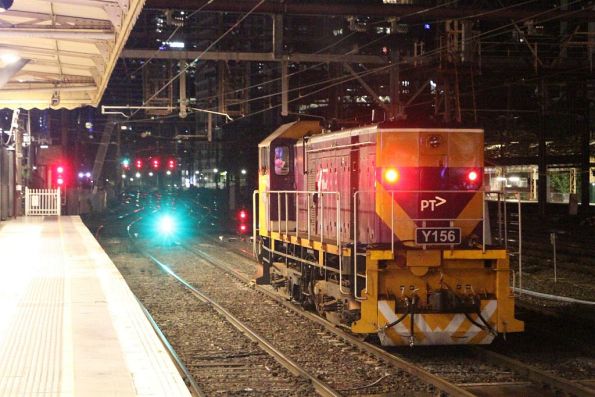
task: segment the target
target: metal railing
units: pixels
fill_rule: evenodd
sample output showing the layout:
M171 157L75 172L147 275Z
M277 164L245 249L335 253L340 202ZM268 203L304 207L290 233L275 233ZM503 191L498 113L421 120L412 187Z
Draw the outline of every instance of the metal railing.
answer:
M335 223L335 232L334 241L338 250L339 280L340 292L347 293L343 288L343 272L341 226L341 196L339 192L333 191L296 191L280 190L278 191L266 191L265 196L265 214L269 231L275 231L282 235L300 237L301 232L305 234L308 240L312 240L314 235L319 242L324 244L325 234L325 200L329 198L334 199L335 215L330 224ZM256 219L257 215L256 197L260 195L262 201L262 194L255 190L253 194L253 250L256 254L256 234L257 226ZM319 228L320 234L312 231L312 205L317 201L316 213L318 217L316 224ZM300 211L304 210L305 205L306 226L300 225ZM272 219L272 208L276 205L277 211L276 221ZM290 204L294 205L295 213L290 213ZM290 227L290 222L295 222L295 228ZM301 201L305 201L304 205L300 206ZM332 208L331 204L326 208ZM296 219L290 219L293 215Z
M505 191L496 191L486 192L486 198L497 203L497 215L498 237L499 242L507 251L510 257L517 256L518 260L518 289L516 286L516 276L513 271L513 279L512 283L514 288L518 290L520 296L522 293L523 256L522 235L522 205L521 196L524 192L516 191ZM508 236L509 226L509 214L508 207L510 203L517 206L517 234L517 250L513 251L509 250L509 240Z
M303 191L267 191L264 210L269 231L273 231L290 236L300 237L301 232L310 240L314 237L324 243L324 225L325 198L334 197L336 206L335 217L336 232L335 241L339 251L339 282L341 293L348 293L343 290L343 272L341 226L341 196L339 192ZM520 192L513 192L482 191L482 218L474 218L437 219L429 218L402 218L410 222L417 223L421 222L424 228L427 223L438 222L449 222L450 227L465 222L482 222L482 239L481 243L482 251L486 252L486 237L488 233L488 227L486 208L486 199L496 196L498 203L498 220L499 242L508 250L507 197L514 195L518 209L518 230L519 236L518 251L510 252L511 255L518 255L519 261L519 288L522 288L522 243L521 239L522 225ZM356 191L353 195L353 256L353 294L356 299L365 300L364 296L358 295L358 278L364 277L367 289L367 275L358 275L358 247L359 241L358 218L358 200L362 194L367 193L376 195L376 191ZM391 252L395 250L395 233L399 218L395 216L395 194L399 193L448 194L458 193L475 194L479 192L466 190L454 191L389 191L391 197L390 216ZM258 212L257 197L264 195L254 190L253 197L253 252L257 253ZM321 229L319 234L312 231L312 204L317 194L318 200L317 210L319 215L316 224ZM300 225L300 210L306 213L306 225ZM294 216L290 211L290 203L295 206L295 219L289 219ZM273 220L271 212L276 203L276 220Z
M30 189L26 186L25 191L25 216L42 216L61 215L61 197L60 189Z

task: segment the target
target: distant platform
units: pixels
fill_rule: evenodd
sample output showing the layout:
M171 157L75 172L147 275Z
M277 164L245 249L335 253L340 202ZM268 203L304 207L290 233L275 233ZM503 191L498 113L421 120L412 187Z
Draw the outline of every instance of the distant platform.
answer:
M86 397L125 396L190 396L189 391L122 276L78 216L26 217L0 223L0 396L82 396Z

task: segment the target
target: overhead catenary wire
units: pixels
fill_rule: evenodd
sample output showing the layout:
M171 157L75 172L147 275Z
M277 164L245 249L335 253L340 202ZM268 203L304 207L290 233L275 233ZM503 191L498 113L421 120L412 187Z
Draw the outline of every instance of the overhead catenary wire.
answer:
M242 16L236 23L204 50L201 53L201 54L171 79L147 100L142 103L145 104L154 98L190 68L195 65L197 61L219 41L258 8L264 1L260 2L247 13ZM527 0L523 2L477 14L478 16L528 4L537 0ZM265 82L261 82L248 87L224 93L224 95L245 91L245 90L275 82L282 78L276 78ZM406 16L418 15L441 7L449 5L457 1L452 1L412 13ZM325 63L319 63L306 69L289 74L288 77L313 69ZM356 32L353 33L322 49L317 51L317 53L323 51L336 45ZM239 103L245 103L259 99L278 95L284 91L279 92L255 99L238 102ZM361 49L373 44L385 38L385 36L382 36L370 42L359 48ZM206 7L209 3L206 3L190 15L192 16ZM202 98L201 101L207 101L218 96L212 96L210 97ZM352 50L338 57L346 57L352 54ZM177 28L170 36L171 38L177 32ZM137 110L129 117L132 117L139 111ZM349 78L347 81L354 80ZM322 84L323 81L318 84Z
M229 28L215 40L192 61L186 65L174 76L170 79L162 86L149 98L143 102L143 106L144 105L154 99L170 85L190 68L195 66L198 61L212 48L216 45L225 37L238 26L240 25L243 20L244 20L263 4L267 0L260 0L256 5L243 15ZM131 118L132 117L140 110L137 110L131 114Z
M154 59L154 56L160 52L160 48L157 48L150 57L143 61L143 63L137 68L128 74L129 77L131 77L140 71ZM207 6L213 3L216 0L207 0L204 4L194 11L188 15L187 19L189 19L195 15L200 12ZM165 41L166 43L170 42L177 32L180 30L182 26L177 26L173 31L167 38Z
M304 86L296 87L286 91L291 92L327 83L333 83L326 87L302 95L298 98L293 98L290 102L296 101L317 93L337 85L337 81L341 84L369 74L376 73L397 65L396 63L377 68L369 71L365 71L357 74L357 77L347 76L342 76L320 81ZM537 12L532 15L475 35L465 38L466 42L483 37L496 37L510 31L508 28L517 23L533 19L558 10L554 8ZM236 121L280 107L281 103L242 116L233 120ZM280 91L255 98L251 98L237 103L239 104L259 100L279 95L285 91ZM422 59L431 57L437 54L446 47L442 46L429 51L417 58ZM504 8L509 8L523 4L531 3L536 0L528 0L528 1L508 6ZM197 60L212 47L212 44L198 56L193 62L199 61ZM496 12L502 9L502 7L497 9L480 13L479 15L485 15L491 12ZM559 18L558 16L553 16L540 22L547 22ZM585 0L576 0L569 3L568 6L583 2ZM182 72L179 72L168 84L180 76ZM237 21L231 29L235 28L241 21ZM245 88L238 90L242 92ZM249 12L254 12L254 8ZM408 65L403 62L400 64ZM158 95L159 91L153 96ZM261 83L256 86L264 84L265 83ZM248 15L244 15L244 19ZM406 68L404 71L410 70ZM202 100L210 98L208 97Z
M327 89L344 82L352 81L372 73L376 73L385 69L398 65L395 63L368 71L363 72L358 74L357 77L343 76L333 79L329 79L310 84L313 85L319 85L328 82L332 83L325 87L302 95L289 101L292 102L299 100ZM533 15L520 20L509 23L479 34L465 38L467 42L482 37L495 37L509 31L510 30L503 31L501 30L511 26L517 23L532 19L538 16L544 15L557 9L552 9L539 12ZM235 122L279 107L282 104L277 104L234 119ZM445 48L445 46L440 46L418 57L421 59L428 58L437 54ZM262 99L269 97L280 95L283 91L258 97ZM288 92L303 89L304 85L286 91ZM567 5L571 5L585 1L583 0L575 0ZM542 22L547 22L558 18L556 15ZM251 98L238 103L250 102L254 99ZM411 67L400 71L407 71L416 67ZM339 83L335 83L338 79L342 79ZM580 10L575 11L579 12Z

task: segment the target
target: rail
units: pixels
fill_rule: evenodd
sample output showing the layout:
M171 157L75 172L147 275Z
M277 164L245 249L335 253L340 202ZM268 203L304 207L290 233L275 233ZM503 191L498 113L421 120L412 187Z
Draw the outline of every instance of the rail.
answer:
M25 216L50 216L54 215L61 216L61 194L60 189L31 189L27 187L25 189Z

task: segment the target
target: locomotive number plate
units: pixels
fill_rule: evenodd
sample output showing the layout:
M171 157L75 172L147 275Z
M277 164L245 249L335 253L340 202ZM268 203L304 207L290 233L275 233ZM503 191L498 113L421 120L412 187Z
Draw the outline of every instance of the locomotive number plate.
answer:
M423 227L416 229L415 243L418 245L456 245L461 243L461 228L445 227Z

